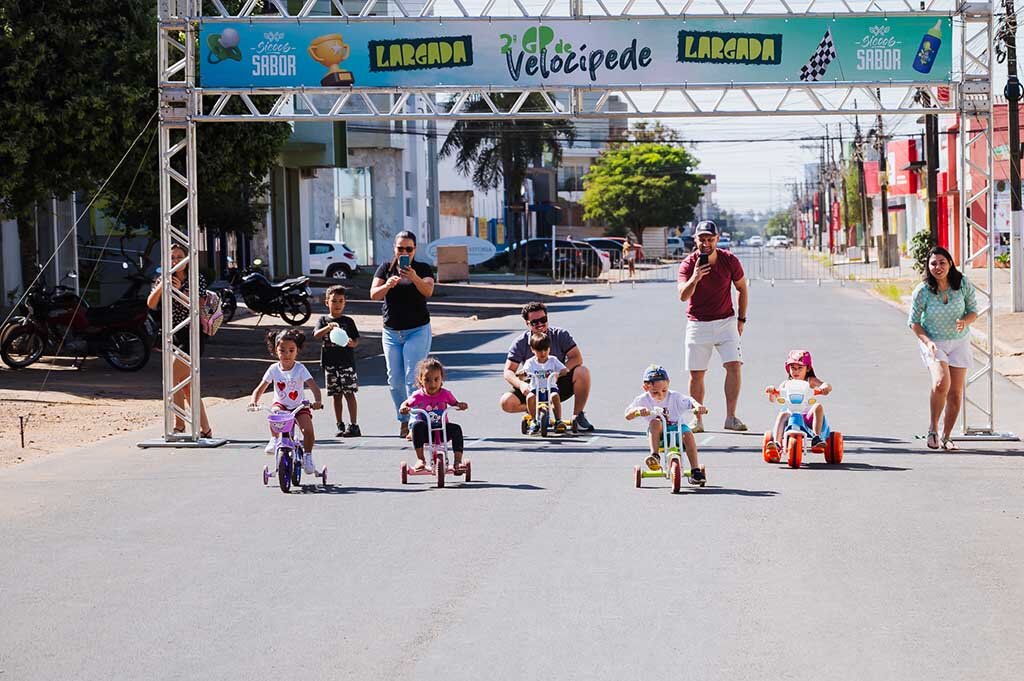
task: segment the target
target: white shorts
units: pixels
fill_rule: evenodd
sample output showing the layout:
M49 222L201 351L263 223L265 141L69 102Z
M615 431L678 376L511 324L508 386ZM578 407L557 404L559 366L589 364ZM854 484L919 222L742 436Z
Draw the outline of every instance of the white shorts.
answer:
M740 337L737 326L736 316L725 319L707 322L688 320L685 337L685 358L687 371L703 371L708 369L713 349L717 350L723 364L730 362L742 362L742 355Z
M934 362L946 362L950 367L969 369L972 363L972 350L969 336L961 339L932 341L936 344L936 352L933 358L928 348L923 342L919 343L919 348L922 359L927 368Z

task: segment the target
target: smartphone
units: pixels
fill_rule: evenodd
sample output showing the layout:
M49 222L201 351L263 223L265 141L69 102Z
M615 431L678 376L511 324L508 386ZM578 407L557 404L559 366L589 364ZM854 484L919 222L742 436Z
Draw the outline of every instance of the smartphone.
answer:
M400 269L404 269L409 267L411 263L411 259L409 255L400 255L398 259L398 265Z
M700 253L698 260L698 266L701 267L709 265L709 260L710 254L704 253Z

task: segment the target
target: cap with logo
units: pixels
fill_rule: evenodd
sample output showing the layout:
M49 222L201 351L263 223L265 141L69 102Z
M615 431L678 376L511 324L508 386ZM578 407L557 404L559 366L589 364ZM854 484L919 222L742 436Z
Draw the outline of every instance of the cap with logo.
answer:
M669 377L666 369L659 365L652 364L645 369L643 376L643 383L649 383L657 381L668 381Z
M716 222L709 220L703 220L697 224L694 230L694 235L716 235L718 234Z

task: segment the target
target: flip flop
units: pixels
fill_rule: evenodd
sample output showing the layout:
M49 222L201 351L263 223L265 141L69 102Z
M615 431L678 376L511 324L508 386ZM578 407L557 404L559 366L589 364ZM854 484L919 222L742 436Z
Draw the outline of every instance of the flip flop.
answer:
M946 451L959 451L960 449L958 445L950 438L942 438L942 448Z
M423 462L418 462L413 468L414 471L421 471L426 470L426 464Z
M933 431L928 431L927 436L927 440L926 444L929 449L939 449L940 447L937 432Z

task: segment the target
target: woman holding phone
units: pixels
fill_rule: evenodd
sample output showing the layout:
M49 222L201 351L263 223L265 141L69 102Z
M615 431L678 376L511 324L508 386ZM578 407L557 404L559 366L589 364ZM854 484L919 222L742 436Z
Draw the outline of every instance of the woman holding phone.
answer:
M430 353L432 336L427 301L433 294L435 281L433 268L429 264L416 260L416 235L409 231L402 231L395 236L393 259L377 267L370 290L371 300L383 300L383 327L382 341L386 362L388 383L397 419L400 423L400 437L407 437L409 433L408 416L400 412L401 405L416 389L416 365Z

